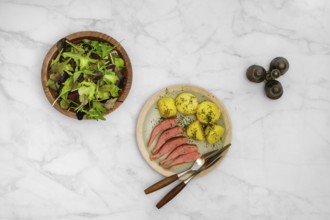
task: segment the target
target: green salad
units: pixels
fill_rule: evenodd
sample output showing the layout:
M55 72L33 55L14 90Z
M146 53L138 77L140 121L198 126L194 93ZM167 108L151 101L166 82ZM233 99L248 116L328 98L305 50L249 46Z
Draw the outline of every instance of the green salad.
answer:
M103 114L113 108L124 84L125 78L122 72L125 66L124 61L116 50L117 45L112 46L108 43L94 40L84 39L76 43L71 42L65 39L61 39L57 44L59 52L57 56L51 62L49 70L49 78L46 85L52 90L56 92L57 97L53 104L59 101L60 107L68 111L73 110L80 121L85 116L90 119L101 120L105 120Z

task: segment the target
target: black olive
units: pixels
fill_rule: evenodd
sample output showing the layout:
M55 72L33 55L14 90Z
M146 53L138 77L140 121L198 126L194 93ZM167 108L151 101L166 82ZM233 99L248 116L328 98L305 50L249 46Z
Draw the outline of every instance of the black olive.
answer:
M276 80L270 80L269 82L268 80L265 86L265 90L267 97L269 97L271 99L276 99L280 98L283 94L283 88L280 82Z
M78 111L77 113L76 111L76 116L78 120L82 120L85 114L84 112Z
M266 75L266 71L263 67L256 65L252 65L247 69L246 74L248 79L253 82L259 83L265 80Z
M282 57L277 57L273 59L270 65L270 70L277 69L279 70L281 75L282 75L287 72L289 68L289 64L288 60Z

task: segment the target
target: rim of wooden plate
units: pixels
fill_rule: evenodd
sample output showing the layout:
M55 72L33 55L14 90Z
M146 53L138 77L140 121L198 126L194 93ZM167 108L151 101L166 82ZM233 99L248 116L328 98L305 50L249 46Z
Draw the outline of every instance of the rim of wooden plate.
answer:
M142 108L137 121L136 134L136 138L140 153L141 153L145 161L156 171L164 176L170 176L176 173L169 170L166 170L159 165L156 161L151 161L150 156L145 145L143 138L143 128L146 117L151 107L160 97L172 92L181 91L192 91L203 95L216 104L220 109L222 113L226 129L226 133L224 146L231 143L232 139L232 126L230 117L228 112L224 104L212 93L201 87L193 85L187 84L178 84L180 85L175 85L164 88L160 90L150 97L146 102ZM217 162L213 166L197 175L196 177L200 177L206 175L214 170L222 161L225 157L229 149L223 153L222 158ZM182 176L181 179L185 179Z
M80 41L83 39L97 40L100 41L107 42L111 45L118 45L116 49L121 57L124 59L125 64L125 68L123 72L126 78L123 89L116 102L113 109L111 109L104 113L104 116L116 110L124 101L128 95L132 84L133 76L132 66L128 55L125 50L119 42L110 36L106 34L100 32L92 31L82 31L80 32L73 33L64 37L66 39L70 41L75 43ZM56 98L55 92L48 88L46 84L49 78L49 73L48 71L50 66L51 60L57 56L58 52L57 43L55 43L48 52L45 57L42 65L41 72L41 79L43 90L50 104L52 105ZM56 110L69 117L77 119L75 112L71 110L72 111L65 110L61 108L57 101L53 106ZM87 119L85 115L83 119Z

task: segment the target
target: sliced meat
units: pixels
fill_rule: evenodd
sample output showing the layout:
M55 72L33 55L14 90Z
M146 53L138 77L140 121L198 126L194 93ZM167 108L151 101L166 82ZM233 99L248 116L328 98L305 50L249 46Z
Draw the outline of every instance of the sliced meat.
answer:
M157 125L156 125L151 134L148 144L149 147L153 142L159 133L160 133L166 130L167 129L174 127L179 121L179 119L178 118L175 118L171 119L167 119L161 122Z
M169 154L164 160L160 161L160 165L162 165L168 162L169 161L174 159L182 155L197 151L198 149L196 145L190 144L185 144L178 147Z
M192 162L198 159L198 158L202 155L197 152L190 152L192 153L185 154L180 156L175 159L170 163L163 168L168 169L169 169L174 166L189 162Z
M178 126L166 130L160 135L158 140L155 146L152 151L152 154L156 154L160 149L163 144L168 140L178 135L183 133L184 129L182 128L184 127Z
M171 152L171 151L177 147L186 143L187 143L188 139L189 138L182 136L178 136L180 137L175 137L168 140L161 148L158 152L157 154L151 154L150 159L153 160L161 157L167 153Z

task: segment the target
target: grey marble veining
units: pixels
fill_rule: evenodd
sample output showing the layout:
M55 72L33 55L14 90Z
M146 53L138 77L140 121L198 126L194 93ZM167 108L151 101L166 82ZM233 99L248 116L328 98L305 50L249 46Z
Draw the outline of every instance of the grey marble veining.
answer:
M117 1L95 0L52 1L48 0L0 0L0 219L42 220L47 219L75 220L142 219L263 219L330 219L330 70L330 3L325 0L304 1L285 0L249 1L245 0L167 1L130 0ZM233 139L232 146L223 163L207 176L195 180L176 198L159 211L154 206L168 189L145 196L142 190L162 177L150 168L140 155L135 139L135 128L139 111L151 95L163 87L181 83L189 83L208 89L221 99L229 110L233 126ZM63 36L82 30L91 30L103 32L121 41L132 61L134 76L131 92L123 105L103 122L73 120L62 115L52 108L43 93L40 80L40 70L43 59L50 47ZM245 69L253 63L267 67L275 56L284 56L290 61L290 69L280 80L284 88L284 96L276 101L269 100L264 94L263 85L250 83L245 76Z

